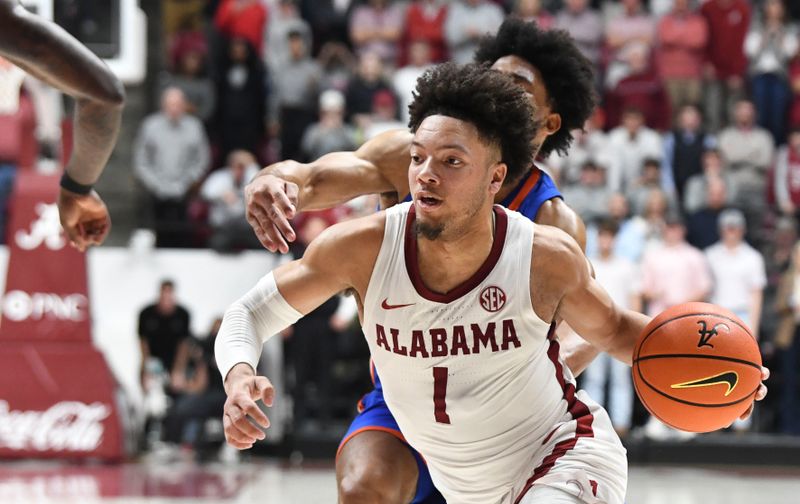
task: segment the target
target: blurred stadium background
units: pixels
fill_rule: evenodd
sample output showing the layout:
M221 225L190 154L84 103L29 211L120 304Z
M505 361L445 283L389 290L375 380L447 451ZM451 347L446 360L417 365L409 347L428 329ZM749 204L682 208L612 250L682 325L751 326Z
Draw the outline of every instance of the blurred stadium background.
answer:
M285 257L261 249L244 219L243 186L259 167L286 158L309 161L334 150L351 150L386 129L402 127L415 80L428 66L445 60L470 61L476 35L494 31L505 16L518 16L549 29L567 29L596 67L600 106L566 156L539 160L589 227L588 256L607 267L608 287L623 301L651 313L680 302L705 299L738 312L758 334L764 361L772 371L769 394L749 421L716 433L689 437L653 422L632 394L628 372L601 361L581 378L593 396L605 401L629 451L632 472L628 503L797 503L800 471L800 253L797 224L800 197L800 2L773 0L448 0L25 0L24 6L60 24L105 60L126 85L127 103L119 143L97 188L110 208L114 226L106 245L81 255L64 245L53 204L58 174L71 145L70 102L0 58L0 285L3 295L0 357L0 502L92 502L115 497L149 503L201 498L203 502L331 502L336 497L332 458L361 395L369 389L368 350L359 335L352 299L334 299L265 347L261 368L279 389L268 438L243 455L223 447L220 416L223 394L211 351L219 318L228 304ZM365 197L333 210L300 216L294 255L330 224L372 211L376 200ZM188 124L180 136L166 136L157 124L167 114Z

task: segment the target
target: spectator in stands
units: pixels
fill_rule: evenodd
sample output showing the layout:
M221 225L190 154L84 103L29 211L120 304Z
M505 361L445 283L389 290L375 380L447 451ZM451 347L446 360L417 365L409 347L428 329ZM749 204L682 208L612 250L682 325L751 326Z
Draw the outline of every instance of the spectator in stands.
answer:
M321 48L317 57L317 61L322 72L322 77L320 85L320 89L333 89L344 93L357 70L357 60L350 50L344 43L334 42L328 42Z
M640 0L621 0L623 9L621 14L610 19L606 27L606 44L609 54L609 61L605 84L607 89L614 89L619 81L631 73L629 58L632 49L651 51L653 46L656 32L655 20L647 13Z
M691 0L675 0L674 9L659 21L658 28L656 54L659 73L669 94L672 110L676 111L687 105L698 105L702 99L702 71L708 43L708 26L704 18L691 7Z
M643 162L640 177L633 181L628 191L628 197L632 211L636 214L644 214L650 195L653 190L662 190L662 182L663 178L661 172L662 162L656 158L646 158ZM676 210L678 207L673 196L665 191L669 208Z
M371 139L383 133L391 130L404 129L407 125L398 120L397 100L392 92L387 90L381 90L376 93L373 98L372 110L368 120L368 124L364 127L363 134L365 140Z
M800 207L800 129L796 128L790 132L787 144L779 148L776 157L774 173L774 193L778 208L785 216L796 216Z
M313 124L305 131L301 143L302 161L314 160L331 152L356 150L357 146L355 129L350 125L344 122L345 108L344 96L337 90L326 90L320 96L319 102L320 116L319 121Z
M747 69L747 60L744 54L744 42L750 24L751 10L747 0L709 0L701 6L700 11L707 21L709 29L709 41L705 73L706 79L705 100L706 110L705 114L710 131L716 132L728 123L726 115L735 101L743 97L744 89L744 76Z
M211 173L201 187L200 192L201 197L210 204L209 221L212 231L209 243L212 249L221 252L227 252L243 248L257 249L261 247L245 218L244 186L258 173L259 167L254 156L250 152L243 150L234 150L228 154L226 166Z
M243 38L249 42L260 56L263 50L264 34L268 17L267 6L260 0L221 0L214 17L214 24L217 30L227 38Z
M773 164L774 143L770 133L755 124L755 111L753 103L747 100L741 100L735 104L734 115L734 124L721 132L719 136L719 147L729 167L737 189L736 206L744 210L751 228L758 228L761 224L766 208L766 171Z
M610 132L608 136L608 151L612 158L608 176L609 185L612 191L620 191L624 192L630 183L639 177L643 161L648 157L657 158L662 157L663 149L661 136L651 129L645 126L645 120L643 112L636 108L627 108L622 115L622 124Z
M696 105L690 104L682 107L677 118L676 128L664 137L664 161L662 174L664 178L664 189L676 194L678 201L683 202L686 184L690 177L702 172L702 162L703 152L716 146L716 138L703 130L701 112Z
M777 146L785 142L787 114L786 110L790 103L791 97L788 79L788 64L798 53L799 41L796 27L786 19L783 0L766 0L763 7L763 18L755 24L745 39L745 52L749 59L749 70L753 99L758 115L758 124L771 132Z
M397 64L398 54L398 43L402 35L405 19L405 12L404 7L390 0L368 0L365 4L356 7L350 19L350 39L358 56L368 52L378 55L385 66L392 68Z
M758 339L763 293L766 282L764 259L761 254L744 241L746 225L744 215L739 209L727 209L720 214L718 224L722 240L704 250L714 278L714 287L710 301L733 312L748 325L753 335Z
M216 93L214 83L207 72L206 49L196 46L181 51L176 59L175 65L172 71L161 73L159 80L159 87L161 91L169 87L176 87L182 90L187 101L187 111L196 116L205 123L210 121L215 111L216 105Z
M0 243L6 243L5 224L6 226L8 205L16 177L16 173L22 159L21 148L22 124L35 122L35 113L30 102L23 92L24 71L0 56Z
M361 129L366 128L369 124L369 117L371 113L375 95L381 91L391 91L391 84L384 78L381 60L375 53L365 53L359 59L358 73L350 82L346 91L346 107L348 120Z
M627 62L628 72L606 96L606 107L608 116L607 123L609 127L617 127L620 123L622 111L628 108L634 107L640 110L644 115L646 125L651 128L660 131L668 130L672 123L670 104L668 96L661 79L657 74L655 68L651 63L651 51L645 44L636 44L627 49Z
M155 229L157 247L184 247L189 245L187 213L187 200L191 188L205 173L209 165L209 146L201 120L186 113L186 101L182 91L177 88L167 88L161 95L161 111L147 117L140 128L134 144L134 173L145 189L149 198L148 204Z
M716 149L708 149L702 153L702 171L689 177L687 181L682 202L684 212L691 214L709 206L708 196L710 183L718 180L722 182L726 195L723 206L732 205L737 201L737 190L736 183L729 171L720 151Z
M791 62L789 68L789 77L791 96L790 113L789 111L788 125L791 129L800 127L800 51L798 54Z
M705 192L696 211L688 215L687 222L687 242L700 249L705 249L719 241L720 237L718 223L719 216L724 212L731 198L728 184L724 178L709 178L704 187Z
M633 389L629 367L604 352L596 358L586 369L583 374L583 388L593 399L606 406L614 428L622 438L626 435L631 425L633 406ZM615 221L607 219L600 222L598 232L598 254L592 257L592 263L597 281L604 287L615 303L623 307L637 311L641 311L640 275L637 266L632 262L615 254L616 243L615 239L619 228ZM608 402L605 393L606 384L608 388Z
M330 419L332 412L332 402L333 366L336 356L338 334L332 326L340 300L338 296L330 299L295 323L287 343L288 360L295 377L293 398L294 416L300 428L314 426L314 420L326 421ZM328 227L336 223L337 217L335 212L304 213L297 224L299 247L292 251L295 257L301 257L308 245Z
M547 165L558 173L561 184L570 185L578 182L583 164L589 160L596 160L602 165L607 166L610 162L610 156L608 152L607 137L601 126L601 114L596 113L585 122L583 129L577 129L572 131L573 142L567 154L563 156L552 152L547 161Z
M309 48L313 46L311 29L308 23L301 18L297 4L297 0L278 0L274 10L270 12L267 28L265 32L265 39L266 49L263 54L266 67L274 68L291 58L288 36L289 32L299 32L305 40L305 47Z
M481 37L486 34L494 34L502 23L505 15L502 9L497 5L487 0L453 0L449 6L444 28L450 57L453 61L462 64L472 61L475 50Z
M798 334L800 315L800 304L798 300L800 296L800 243L796 243L794 247L789 267L781 277L776 300L776 310L780 315L781 319L773 341L781 363L781 375L783 379L780 398L779 421L780 431L785 434L800 435L800 394L798 394L798 376L800 372L800 334Z
M589 6L589 0L565 0L563 9L558 12L555 24L556 28L566 30L573 38L581 51L593 64L596 69L600 68L602 48L605 34L602 20L600 14Z
M302 18L308 21L312 29L314 44L317 49L330 42L346 43L349 39L349 21L352 11L357 3L357 0L300 0L300 10Z
M168 393L174 397L185 391L186 385L186 371L188 360L188 344L187 340L190 336L190 314L184 307L177 303L174 282L170 280L163 280L160 285L159 294L157 301L141 310L138 317L138 332L142 359L141 364L142 368L141 375L144 381L149 358L155 359L159 363L162 370L169 376Z
M564 187L562 191L565 199L578 214L584 222L591 222L604 216L611 194L606 181L606 168L592 160L587 160L582 166L580 179L577 184Z
M316 61L310 58L303 33L297 31L289 31L288 36L290 59L270 69L270 77L273 83L268 113L270 117L270 129L273 136L279 134L281 143L281 157L285 159L295 159L299 156L300 142L303 132L316 118L316 108L322 71Z
M767 359L774 356L777 341L788 340L790 335L794 333L794 317L790 310L778 306L780 289L783 277L791 265L794 248L797 241L797 222L791 217L779 217L776 222L772 240L765 244L763 252L767 277L767 285L764 291L764 297L761 330L761 339L762 355Z
M418 40L410 44L409 53L408 64L395 72L392 78L392 82L395 93L399 101L399 109L401 121L406 125L409 119L408 106L412 99L412 93L416 88L417 79L432 65L431 52L430 45L425 40Z
M214 355L214 343L223 318L215 319L208 335L202 340L191 338L187 339L188 353L188 361L185 393L178 398L169 410L165 419L165 441L181 446L185 450L192 450L202 438L205 421L212 418L220 418L226 398L223 382L219 378L219 372Z
M409 64L411 46L417 42L425 42L429 48L431 61L436 62L446 61L448 56L444 32L444 25L447 15L448 0L415 0L408 6L404 26L404 33L401 40L399 65L403 66Z
M759 334L764 288L766 284L766 277L763 256L744 241L745 229L745 218L741 211L734 209L729 209L722 212L719 217L720 241L706 249L705 253L714 279L714 287L710 302L732 311L749 327L752 335L758 340ZM753 421L749 418L743 421L737 419L732 426L734 430L741 431L748 429Z
M534 22L538 24L540 28L547 30L553 28L555 24L555 19L548 11L544 9L541 0L515 0L512 14L527 22Z
M220 142L220 155L223 159L232 151L241 149L257 153L265 137L267 118L267 98L266 94L267 76L263 61L257 56L252 46L244 38L235 38L230 41L227 54L222 60L216 80L218 106L215 116L215 130Z
M701 251L690 245L685 240L686 229L678 212L670 212L667 216L663 233L663 244L646 251L642 263L642 291L647 303L646 313L654 317L668 307L686 302L706 300L713 286L712 279L704 256Z

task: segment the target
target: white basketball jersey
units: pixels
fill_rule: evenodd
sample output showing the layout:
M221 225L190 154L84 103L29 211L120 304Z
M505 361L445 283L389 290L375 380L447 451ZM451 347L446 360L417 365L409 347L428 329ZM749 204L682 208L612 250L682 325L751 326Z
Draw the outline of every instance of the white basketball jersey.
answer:
M419 276L413 205L407 202L387 210L384 238L364 299L363 327L384 392L385 399L407 441L425 458L434 482L449 503L470 504L515 503L533 483L557 486L581 477L590 481L586 486L600 500L586 502L622 503L626 481L626 456L605 412L582 392L576 394L574 380L568 369L559 361L559 347L548 325L533 312L530 291L530 272L534 225L522 215L495 205L495 237L490 254L477 273L446 295L427 290Z

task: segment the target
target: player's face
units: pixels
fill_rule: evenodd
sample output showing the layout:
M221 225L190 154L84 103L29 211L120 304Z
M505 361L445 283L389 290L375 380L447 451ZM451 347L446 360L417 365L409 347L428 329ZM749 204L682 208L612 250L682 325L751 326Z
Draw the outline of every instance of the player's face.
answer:
M544 126L539 131L533 142L535 146L541 146L547 136L551 135L559 130L561 126L561 116L552 110L549 98L542 75L538 69L519 56L513 55L508 55L497 59L491 68L511 76L525 91L534 106L535 118Z
M450 232L454 235L485 207L490 207L495 194L499 191L506 173L506 165L500 162L500 151L499 146L488 143L478 135L478 130L473 124L447 116L435 115L425 118L415 133L411 148L411 163L409 169L409 184L417 215L417 224L420 234L429 239L434 239L441 235L448 236Z

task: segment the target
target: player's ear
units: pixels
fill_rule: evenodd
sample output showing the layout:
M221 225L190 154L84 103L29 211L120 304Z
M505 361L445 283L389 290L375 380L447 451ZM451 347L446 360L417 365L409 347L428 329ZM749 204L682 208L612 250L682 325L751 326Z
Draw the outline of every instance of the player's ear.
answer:
M562 120L560 114L556 113L551 113L546 116L543 121L542 128L546 131L548 136L553 134L560 130L562 124Z
M492 171L492 176L490 186L490 191L493 195L499 192L506 177L508 168L506 164L501 162L493 164Z

